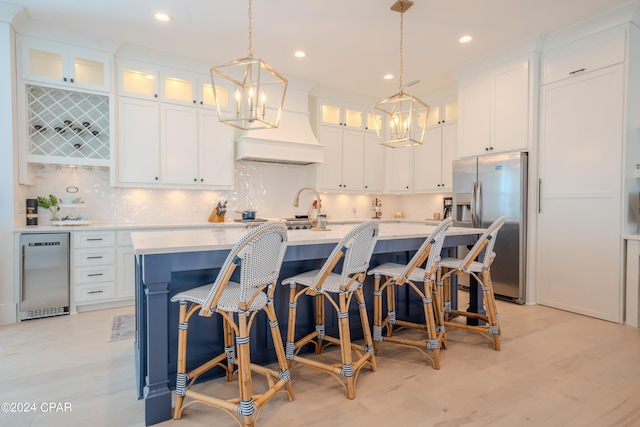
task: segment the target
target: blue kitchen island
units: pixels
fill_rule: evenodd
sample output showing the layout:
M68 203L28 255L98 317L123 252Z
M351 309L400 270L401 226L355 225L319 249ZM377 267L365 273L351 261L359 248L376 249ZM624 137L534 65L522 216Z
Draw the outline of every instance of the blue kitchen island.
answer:
M169 302L172 296L181 291L213 282L230 249L248 231L244 228L229 227L212 229L138 232L132 234L136 260L136 330L134 347L138 398L145 398L145 423L151 425L170 419L172 415L172 390L175 386L177 351L178 304ZM328 231L292 230L288 232L289 241L280 277L285 278L301 272L320 267L338 241L352 228L355 224L335 225L330 223ZM386 262L407 262L435 226L419 223L397 222L381 222L379 239L371 261L371 267ZM206 319L195 315L190 322L188 366L199 365L223 349L222 322L218 315ZM265 364L274 362L274 352L264 312L260 316L251 332L251 362ZM458 246L472 245L484 230L480 229L450 227L443 246L454 256ZM278 286L274 298L281 331L286 334L288 310L288 288ZM412 302L406 294L398 293L398 316L412 317L421 315L422 306L419 301ZM311 307L298 306L298 329L302 335L314 327ZM372 313L373 287L371 277L367 277L364 285L368 308ZM482 306L481 295L471 294L470 311L478 311ZM329 335L337 328L337 321L328 315L326 326ZM356 327L352 334L356 340L362 335Z

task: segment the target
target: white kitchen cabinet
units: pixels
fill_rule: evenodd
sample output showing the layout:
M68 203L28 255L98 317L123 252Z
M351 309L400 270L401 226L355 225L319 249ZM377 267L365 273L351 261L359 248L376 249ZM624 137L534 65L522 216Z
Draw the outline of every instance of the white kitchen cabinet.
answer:
M131 184L156 185L160 183L160 123L159 104L154 101L124 97L120 97L118 103L118 131L119 136L118 151L118 177L119 183Z
M161 133L161 153L160 157L161 165L161 180L162 184L194 185L198 183L198 139L197 110L191 107L162 103L161 108Z
M532 65L534 57L527 57L498 66L490 70L460 79L459 87L459 116L458 120L459 142L458 153L462 158L496 152L527 151L529 146L529 134L533 84L529 74L536 68Z
M364 133L359 130L342 129L338 127L324 126L318 126L317 136L320 144L325 146L324 151L324 163L317 165L318 189L328 191L362 191L364 183Z
M365 132L364 141L364 185L363 189L365 193L382 193L384 189L385 163L384 165L385 157L386 147L379 143L379 139L376 133Z
M78 306L93 304L104 303L115 298L115 232L111 231L72 232L72 261L71 282L73 299L72 301L73 311L76 311Z
M25 81L72 88L76 90L86 90L104 92L110 92L112 54L78 47L52 41L27 36L19 35L18 38L21 54L20 64L22 77Z
M455 157L455 152L457 141L457 125L454 123L451 124L437 126L427 129L423 145L413 147L413 193L426 192L438 192L451 191L452 187L452 164Z
M216 105L213 92L213 87L210 75L184 70L176 69L132 61L125 60L118 63L118 93L125 96L159 100L163 102L180 104L215 109ZM229 93L228 88L218 87L221 105L221 109L226 111L229 106Z
M233 146L230 142L233 137L233 129L219 122L216 112L169 104L161 104L161 162L162 166L161 181L163 185L171 185L225 188L231 188L233 183Z
M385 193L398 194L411 193L412 189L411 187L412 173L413 168L412 163L412 158L414 147L408 147L404 148L385 148Z
M118 64L118 86L120 95L119 106L119 183L124 186L139 185L166 188L206 188L229 189L233 184L233 131L219 123L213 95L213 87L205 74L125 60Z
M334 100L320 99L318 101L319 106L318 111L318 125L333 126L350 129L358 129L363 130L368 126L369 122L365 107Z
M147 99L159 99L159 72L155 65L119 60L117 69L118 83L118 94L123 96Z
M624 93L624 66L619 64L591 72L586 72L569 79L561 79L542 88L540 106L540 135L536 262L535 269L537 303L615 322L622 322L622 279L623 247L621 238L623 153ZM600 113L591 120L594 105Z
M547 51L541 64L541 74L542 85L574 77L612 65L624 62L626 50L626 31L624 27L616 27Z
M200 109L198 116L198 151L199 155L198 172L199 185L211 188L228 189L232 189L234 181L234 148L233 139L234 133L233 128L219 121L217 111Z
M324 191L357 192L382 192L384 185L383 177L384 161L384 149L377 144L377 125L382 127L383 117L379 114L374 114L370 107L320 98L317 103L316 132L320 144L324 145L324 163L317 166L317 180L318 188Z

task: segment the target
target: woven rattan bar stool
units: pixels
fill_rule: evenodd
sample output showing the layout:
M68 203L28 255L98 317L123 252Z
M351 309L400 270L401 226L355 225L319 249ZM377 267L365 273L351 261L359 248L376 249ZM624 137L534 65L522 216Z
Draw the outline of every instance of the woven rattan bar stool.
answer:
M372 370L376 371L376 366L372 340L362 286L379 231L377 221L367 221L357 226L341 239L320 269L306 272L284 280L281 284L290 286L288 329L286 349L286 356L292 364L300 364L312 367L328 373L338 380L344 388L346 396L351 399L355 398L355 386L360 369L366 364L370 365ZM315 297L315 331L295 341L295 330L298 299L304 295ZM340 363L326 363L298 355L301 348L309 343L314 344L316 354L320 354L326 345L334 344L340 346L341 354ZM357 300L364 339L364 345L353 343L351 339L349 320L349 305L354 295ZM326 335L324 322L325 312L325 300L335 309L338 319L339 337ZM340 272L332 272L341 259L342 267Z
M446 231L452 223L452 218L447 218L432 231L418 250L406 265L394 263L384 263L370 270L368 274L374 276L374 318L373 335L375 354L379 353L380 343L385 342L407 346L417 349L427 356L435 369L440 369L440 348L446 346L443 314L438 308L442 306L436 284L438 265ZM423 307L424 319L422 323L413 322L405 319L398 319L396 315L396 288L406 285L412 290L411 294L420 298ZM415 329L425 332L426 338L422 339L408 338L393 332L403 328ZM387 315L383 318L383 294L386 289L387 299ZM380 284L383 276L385 281ZM386 327L386 334L382 333Z
M234 416L240 425L253 427L261 406L284 387L290 400L294 399L287 360L273 304L273 296L287 244L287 231L285 225L279 222L267 222L251 230L233 246L214 283L179 293L172 298L171 302L180 302L178 341L178 364L174 418L179 419L184 409L194 403L198 402L222 409ZM189 372L186 371L188 321L195 312L207 318L216 312L223 317L225 352ZM280 370L278 371L251 363L249 333L256 315L261 309L266 313ZM218 365L227 371L227 380L232 380L236 365L239 383L239 396L228 399L211 396L193 390L192 386L198 377ZM252 371L266 376L269 387L263 394L253 394ZM234 270L240 265L239 283L230 280Z
M444 304L442 308L445 316L445 328L457 328L479 333L491 342L495 350L500 350L500 336L501 332L493 288L491 280L490 267L495 258L496 254L493 250L500 228L504 225L506 218L502 216L492 223L463 259L455 258L442 258L440 262L441 278L444 288ZM486 314L472 313L467 311L452 309L451 304L451 288L451 278L452 274L470 274L475 280L479 288L482 292ZM449 318L453 315L476 319L483 321L485 325L469 325L457 322L452 322Z

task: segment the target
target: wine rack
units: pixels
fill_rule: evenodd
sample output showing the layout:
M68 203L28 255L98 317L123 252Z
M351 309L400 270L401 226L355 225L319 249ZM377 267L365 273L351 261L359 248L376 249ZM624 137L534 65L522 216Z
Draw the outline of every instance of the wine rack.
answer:
M31 85L27 85L28 127L29 142L28 155L73 158L80 159L88 159L99 162L104 160L107 167L110 158L109 109L109 97L100 95Z

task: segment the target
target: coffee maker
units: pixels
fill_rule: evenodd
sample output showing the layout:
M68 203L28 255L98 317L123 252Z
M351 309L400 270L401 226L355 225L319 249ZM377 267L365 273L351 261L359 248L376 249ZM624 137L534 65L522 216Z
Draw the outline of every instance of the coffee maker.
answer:
M444 197L443 200L443 218L445 219L451 216L453 204L453 198L451 197Z

